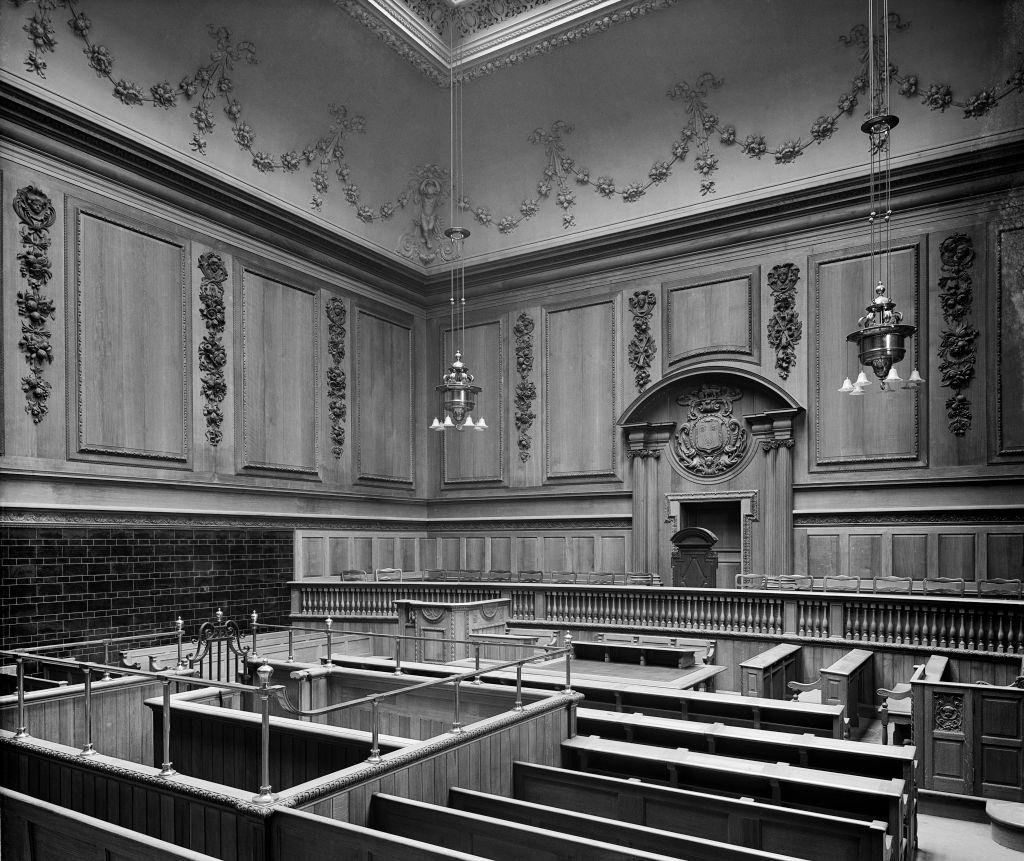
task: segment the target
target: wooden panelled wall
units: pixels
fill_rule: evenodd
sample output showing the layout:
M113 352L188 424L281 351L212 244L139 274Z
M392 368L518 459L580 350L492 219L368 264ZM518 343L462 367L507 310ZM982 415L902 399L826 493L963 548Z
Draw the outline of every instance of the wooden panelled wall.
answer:
M821 225L806 204L800 220L718 240L695 221L638 250L611 244L603 265L578 266L570 254L552 255L521 278L498 266L472 275L466 332L453 337L439 279L424 275L424 294L362 285L311 246L308 259L217 224L217 213L189 214L184 197L174 206L16 149L3 166L3 424L1 465L34 482L28 506L122 509L140 497L159 507L165 482L175 484L172 506L179 511L307 515L346 530L355 516L405 521L400 537L376 524L341 549L296 551L307 574L344 566L635 569L634 557L667 576L671 535L679 524L665 499L735 500L757 495L744 554L752 574L769 543L765 525L776 461L792 472L792 498L776 498L796 511L792 563L796 572L951 574L971 580L1024 574L1024 406L1020 292L1024 231L1004 189L966 197L954 170L917 168L932 197L900 211L895 222L890 293L918 329L901 370L917 366L928 382L922 390L848 398L835 390L859 369L845 340L870 297L869 252L856 214ZM677 435L687 416L686 395L702 384L738 387L736 414L796 406L792 446L783 457L756 440L724 474L696 475L684 466ZM13 201L29 185L51 199L55 210L46 293L57 305L49 331L54 362L42 368L51 390L40 422L25 413L16 293L25 286L17 256L23 245ZM433 387L459 345L484 391L476 411L491 427L486 433L428 434L424 428L438 408ZM669 421L673 430L655 449L629 450L617 421ZM430 526L484 518L502 527L445 535ZM974 359L974 375L955 392L949 385L950 363ZM596 533L572 518L613 519L621 531ZM543 517L565 518L561 536L534 528ZM978 330L965 346L954 332L962 323ZM969 304L967 315L949 316L956 302ZM97 478L88 488L70 476Z

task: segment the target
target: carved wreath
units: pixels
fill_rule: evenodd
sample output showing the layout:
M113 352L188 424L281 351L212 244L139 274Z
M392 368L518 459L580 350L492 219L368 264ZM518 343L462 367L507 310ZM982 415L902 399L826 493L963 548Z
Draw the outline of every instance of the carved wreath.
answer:
M721 475L736 466L743 458L748 448L749 433L732 414L732 404L742 396L738 389L724 386L705 384L680 396L676 402L689 408L689 413L674 437L675 453L686 471L704 477Z

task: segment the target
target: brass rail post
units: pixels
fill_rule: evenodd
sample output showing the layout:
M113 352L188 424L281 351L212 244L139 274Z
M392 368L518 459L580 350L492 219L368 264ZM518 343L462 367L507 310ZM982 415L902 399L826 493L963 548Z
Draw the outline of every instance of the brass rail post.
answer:
M24 659L21 657L16 657L17 673L18 716L18 728L14 738L24 738L29 736L27 729L25 711Z
M565 662L565 673L566 679L564 693L572 693L571 684L571 661L573 653L572 648L572 638L570 630L565 632L564 643L566 649Z
M270 767L269 762L270 750L270 703L269 680L274 670L268 665L264 664L258 668L257 673L260 683L259 695L261 702L262 721L261 744L261 783L258 794L253 797L252 803L262 805L269 805L275 802L277 797L272 791L270 779Z
M162 679L163 689L162 731L163 751L163 761L161 770L157 776L165 779L177 773L171 762L170 743L171 694L170 688L171 682L170 678Z
M523 665L521 663L516 666L516 699L513 708L514 711L523 711L522 692L522 669Z
M379 700L375 697L371 702L372 736L371 750L368 761L373 762L377 762L381 759L379 744Z
M97 752L94 748L91 737L92 729L91 701L92 697L92 691L91 668L82 666L81 669L85 672L84 685L84 704L85 742L78 756L88 757L96 754Z
M401 666L401 646L402 644L401 637L395 637L395 664L394 675L402 675Z
M460 679L454 679L454 708L453 723L451 732L454 734L460 734L463 730L460 718Z

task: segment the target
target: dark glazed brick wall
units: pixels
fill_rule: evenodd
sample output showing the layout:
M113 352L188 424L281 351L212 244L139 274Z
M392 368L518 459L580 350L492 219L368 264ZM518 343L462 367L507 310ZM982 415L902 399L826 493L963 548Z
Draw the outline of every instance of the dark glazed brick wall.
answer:
M246 629L248 614L257 609L262 623L285 623L289 607L288 583L294 571L292 531L268 529L174 529L168 528L0 527L0 648L15 648L42 643L171 630L178 614L184 619L189 634L219 609Z

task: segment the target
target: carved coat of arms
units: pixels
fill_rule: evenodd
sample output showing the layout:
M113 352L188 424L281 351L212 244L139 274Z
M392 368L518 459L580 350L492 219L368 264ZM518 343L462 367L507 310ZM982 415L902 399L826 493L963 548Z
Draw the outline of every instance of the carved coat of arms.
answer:
M705 384L680 396L676 402L689 408L688 414L675 436L675 452L685 470L701 477L721 475L739 463L747 451L749 436L748 431L732 414L733 403L742 396L738 389L722 386Z

